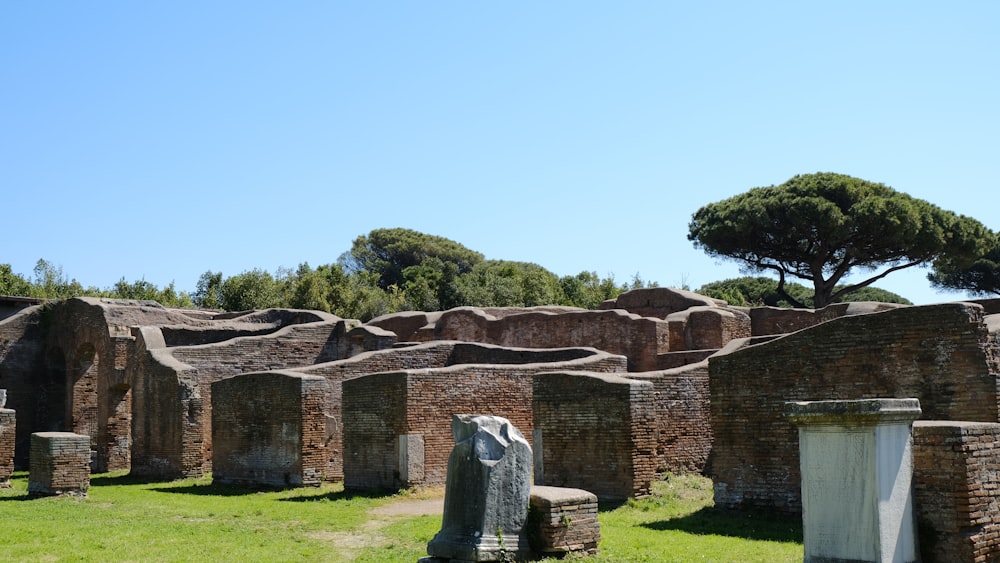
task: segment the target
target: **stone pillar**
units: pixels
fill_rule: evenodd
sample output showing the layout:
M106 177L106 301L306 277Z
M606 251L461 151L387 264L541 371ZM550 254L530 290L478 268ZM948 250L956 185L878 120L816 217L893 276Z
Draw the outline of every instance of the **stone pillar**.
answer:
M805 562L851 561L855 562L906 563L919 561L912 496L912 423L921 414L918 399L868 399L840 401L786 402L785 414L799 429L799 443Z
M531 555L525 528L530 497L532 452L528 443L517 429L502 417L453 414L452 431L457 443L449 456L442 529L428 544L427 551L432 557L420 561L458 560L463 561L492 561L521 560Z
M424 436L420 434L403 434L398 437L398 468L399 478L405 488L420 484L424 481L424 473L425 453Z
M11 409L5 409L0 406L0 488L6 488L10 486L10 478L13 472L14 466L14 461L16 422L16 412Z
M31 494L44 495L70 494L85 495L90 483L90 436L64 432L41 432L31 434L30 458L28 492Z

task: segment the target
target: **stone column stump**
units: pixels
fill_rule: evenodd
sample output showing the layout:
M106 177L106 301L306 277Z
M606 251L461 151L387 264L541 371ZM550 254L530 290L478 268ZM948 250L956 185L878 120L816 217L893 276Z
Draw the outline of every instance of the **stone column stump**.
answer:
M421 558L421 562L461 561L466 562L522 560L529 558L531 554L524 528L529 505L532 455L531 448L518 429L503 417L455 414L452 421L452 429L456 442L449 458L442 528L428 544L427 551L431 557Z
M913 484L912 423L922 413L917 399L868 399L864 400L797 402L785 402L785 414L799 429L799 440L804 551L805 563L837 561L893 563L909 563L919 561L916 538L916 524L913 506Z
M41 432L31 434L28 493L35 495L51 495L68 494L84 496L89 488L90 480L90 437L69 432Z
M11 409L0 408L0 488L5 488L10 487L10 478L13 472L14 466L15 437L16 425L16 412Z

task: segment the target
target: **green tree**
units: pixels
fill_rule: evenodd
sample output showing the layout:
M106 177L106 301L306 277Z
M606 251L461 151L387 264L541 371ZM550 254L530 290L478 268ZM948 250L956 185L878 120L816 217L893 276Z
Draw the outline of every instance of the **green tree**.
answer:
M983 296L992 295L1000 295L1000 234L994 234L993 241L988 250L970 264L964 266L945 259L936 261L933 266L933 271L927 276L933 287L945 290L953 290L966 291L971 294Z
M401 289L407 281L403 271L410 267L421 265L433 267L437 264L455 264L459 275L471 271L472 267L483 260L483 255L449 239L402 228L372 230L367 236L361 235L353 241L351 249L340 258L341 265L350 273L361 271L371 272L378 275L377 285L383 289L388 289L391 285Z
M96 296L102 293L95 288L84 289L82 285L75 279L70 280L65 276L62 267L44 259L39 259L33 271L32 289L33 297L52 299L64 299L74 297L91 295Z
M332 312L332 308L329 299L332 289L329 278L322 270L314 270L306 263L301 263L296 271L291 289L291 296L289 300L289 306L294 308L316 310Z
M741 277L712 282L704 285L695 292L699 294L727 301L732 306L757 306L792 307L793 303L783 298L777 291L778 281L772 278L762 277ZM874 301L886 303L912 304L909 300L899 295L877 287L869 286L841 296L842 301ZM809 307L813 306L812 290L801 284L792 282L786 284L785 291L797 301Z
M254 269L225 279L222 283L220 291L221 297L221 307L228 311L239 311L282 307L280 288L274 277L267 271L259 269Z
M223 276L222 272L205 271L198 279L195 292L191 296L195 306L206 309L222 309L222 295L221 291L223 282Z
M990 232L978 221L947 211L883 185L839 174L819 173L797 176L778 186L754 188L743 194L705 206L695 212L689 227L688 239L712 256L735 260L750 272L774 271L778 276L778 294L798 307L807 306L785 290L789 276L812 284L815 307L823 307L898 270L945 258L958 265L966 265L984 252ZM838 286L840 281L853 270L871 272L871 276L857 283Z
M458 292L463 305L487 307L523 307L560 304L565 300L559 278L553 273L534 263L496 260L489 260L477 264L470 272L459 277L458 282Z
M13 272L11 264L0 264L0 295L28 297L32 295L32 287L30 282L20 275Z
M579 307L589 309L596 309L605 301L616 297L630 288L626 285L617 285L613 275L601 279L595 271L584 271L574 276L565 276L559 279L564 298L562 305Z
M177 292L173 281L167 286L162 289L144 279L129 283L122 277L107 294L108 298L129 299L154 301L166 307L193 307L194 303L189 295L185 292Z

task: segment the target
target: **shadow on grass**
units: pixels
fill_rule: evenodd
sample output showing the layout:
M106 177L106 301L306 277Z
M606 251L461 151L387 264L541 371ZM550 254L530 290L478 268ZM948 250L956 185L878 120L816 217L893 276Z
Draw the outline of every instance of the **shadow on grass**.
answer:
M150 488L149 491L168 493L183 494L203 496L217 496L224 497L253 495L262 492L271 492L283 490L276 488L272 488L258 487L254 488L225 485L210 483L202 484L176 485L161 487Z
M300 495L278 499L283 502L306 502L329 501L338 501L349 500L357 498L371 499L382 498L393 496L394 492L381 490L352 490L354 489L329 492L324 492L313 495Z
M778 515L756 511L739 511L710 507L706 507L686 516L642 524L646 528L659 531L670 530L680 531L696 535L714 535L743 538L752 540L802 543L802 524L799 516Z
M126 474L121 475L111 474L103 474L90 477L90 482L91 486L113 486L136 485L167 482L166 479L147 476Z

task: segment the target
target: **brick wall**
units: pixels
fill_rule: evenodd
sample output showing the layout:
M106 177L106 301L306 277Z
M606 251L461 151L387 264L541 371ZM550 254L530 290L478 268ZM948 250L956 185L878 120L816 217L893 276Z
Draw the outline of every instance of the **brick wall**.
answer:
M343 319L316 323L288 326L271 335L238 338L220 343L186 347L159 348L146 351L134 367L130 378L136 389L133 395L136 421L134 426L142 435L133 438L133 473L167 478L199 476L211 470L211 383L244 373L274 370L308 365L336 358L339 342L335 335L344 334Z
M45 339L42 321L43 315L40 307L32 307L0 321L0 388L7 388L7 408L15 410L18 423L14 440L15 464L19 467L27 468L31 429L38 431L59 430L65 413L64 399L66 383L63 375L53 377L55 370L46 369ZM61 353L57 358L62 359Z
M454 443L450 425L453 414L479 414L505 417L530 440L532 428L532 380L537 373L563 367L592 370L596 372L625 372L625 358L592 351L592 356L564 362L539 362L520 364L460 364L434 369L412 369L389 374L366 375L342 380L342 402L345 486L356 488L376 487L390 489L420 485L442 484L446 481L447 460ZM399 478L398 437L403 434L417 434L423 436L424 458L422 478L403 483ZM374 404L379 400L386 402L382 407ZM529 357L531 351L519 351ZM494 350L498 354L511 352Z
M693 307L706 306L721 306L726 302L692 292L674 288L643 288L629 291L621 294L615 299L606 301L600 305L600 309L622 309L641 316L665 319L670 314Z
M749 315L741 310L716 307L701 306L670 314L666 319L670 328L669 351L719 349L732 340L751 336L751 321Z
M629 371L650 371L657 369L657 354L669 351L669 331L667 322L661 319L643 317L620 310L598 311L571 311L562 313L532 312L497 318L476 309L461 308L451 310L442 314L435 327L435 339L486 343L509 347L543 348L592 347L614 354L625 355L628 359Z
M371 374L401 370L440 369L451 366L494 365L519 365L531 373L550 369L554 366L570 366L574 369L585 369L608 372L626 371L626 359L591 349L512 349L484 344L448 341L436 341L421 344L365 353L344 360L295 369L295 372L322 376L328 380L327 414L332 420L333 428L327 445L330 455L329 474L336 478L344 475L342 465L346 450L344 428L351 425L341 410L344 381ZM398 486L390 481L381 481L379 487L392 488ZM424 433L417 425L411 433L420 434ZM441 405L440 401L434 398L430 405ZM451 440L450 425L446 440Z
M5 487L9 486L9 481L14 469L14 457L16 426L16 413L13 409L0 408L0 487Z
M712 446L712 431L710 422L709 377L708 361L702 362L664 371L629 374L630 379L652 382L654 390L654 405L656 422L657 468L659 472L668 471L675 474L705 473Z
M709 358L713 447L710 464L718 507L751 506L794 512L800 511L799 466L796 429L782 416L784 401L918 397L926 419L998 422L997 377L1000 367L997 348L986 330L982 308L965 302L937 305L899 308L874 314L844 317L760 344Z
M408 381L406 372L373 374L343 382L345 399L342 410L344 432L342 440L343 456L342 464L345 488L366 489L388 489L405 486L400 481L398 461L398 437L406 433L407 394Z
M922 560L926 563L983 563L1000 560L1000 424L988 423L934 421L917 421L913 426L914 492Z
M627 379L616 375L578 372L542 373L534 378L533 414L534 428L541 438L541 455L535 451L536 485L580 488L594 493L602 500L618 501L648 495L656 472L654 390L652 382Z
M321 377L282 372L246 374L212 383L212 436L213 452L212 467L213 481L252 486L289 486L318 485L325 474L328 456L324 446L326 426L324 411L326 380Z
M810 327L820 323L845 316L868 314L902 307L906 305L872 302L851 302L834 304L820 309L794 309L771 307L755 307L749 310L749 315L751 319L752 336L761 336L790 333Z

